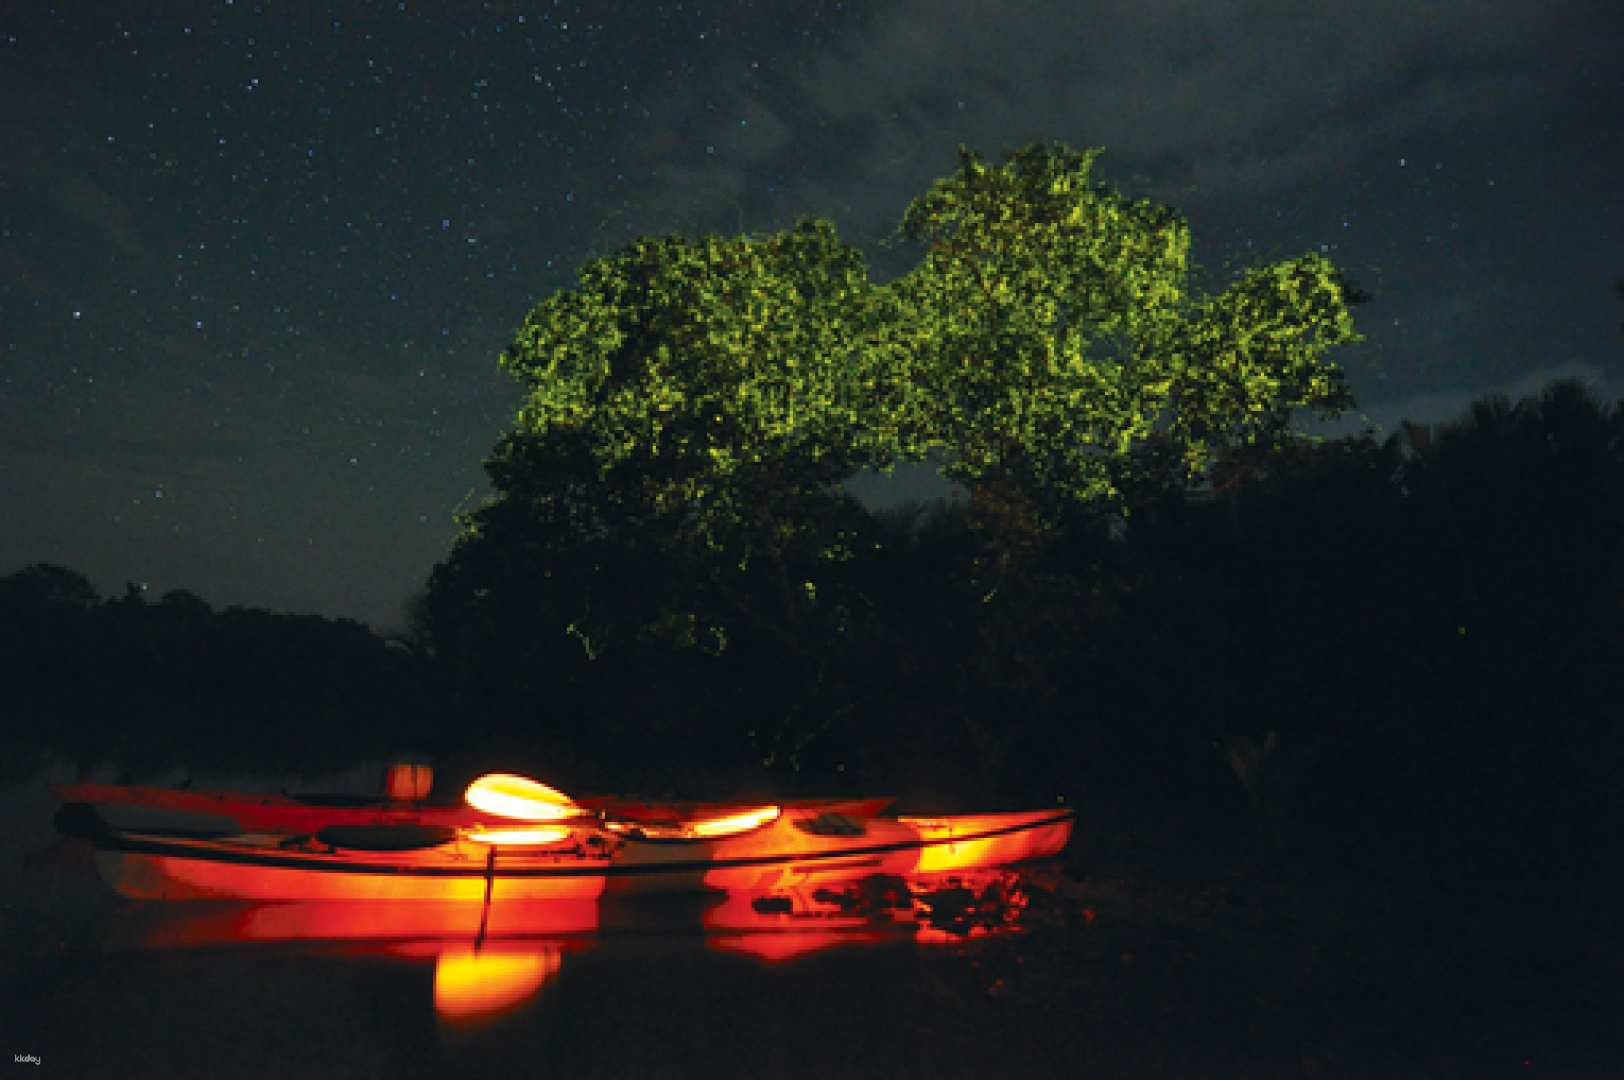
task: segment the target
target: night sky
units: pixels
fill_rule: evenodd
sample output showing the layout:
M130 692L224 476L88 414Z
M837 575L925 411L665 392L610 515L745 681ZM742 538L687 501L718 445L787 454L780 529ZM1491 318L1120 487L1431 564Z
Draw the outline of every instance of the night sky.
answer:
M211 602L347 616L390 629L456 533L453 515L486 496L480 461L515 409L520 391L494 361L531 304L571 282L579 264L642 233L774 231L807 214L830 217L884 278L911 264L911 250L881 247L911 196L954 168L960 142L991 156L1035 138L1106 147L1098 173L1127 192L1175 205L1190 221L1204 281L1219 282L1244 262L1322 249L1375 299L1355 312L1368 343L1342 355L1369 422L1445 419L1486 391L1520 396L1559 374L1582 376L1607 400L1623 396L1624 144L1624 5L1615 0L1366 0L1013 2L508 3L19 3L0 12L0 575L43 560L85 572L102 591L189 589Z

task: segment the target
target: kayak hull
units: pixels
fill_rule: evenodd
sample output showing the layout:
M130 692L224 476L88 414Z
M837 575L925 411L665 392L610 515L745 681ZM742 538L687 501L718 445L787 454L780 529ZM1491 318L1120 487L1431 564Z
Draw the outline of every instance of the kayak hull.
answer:
M805 807L785 811L777 820L743 835L703 840L646 840L605 831L594 823L572 829L566 840L543 847L490 845L465 836L418 850L352 850L279 834L201 837L159 832L109 831L96 838L98 871L114 889L128 898L147 900L354 901L421 901L491 903L501 901L591 901L609 897L701 892L768 893L831 886L873 875L940 876L990 869L1053 856L1068 843L1074 819L1069 809L926 818L835 818L843 827L832 833L827 812Z

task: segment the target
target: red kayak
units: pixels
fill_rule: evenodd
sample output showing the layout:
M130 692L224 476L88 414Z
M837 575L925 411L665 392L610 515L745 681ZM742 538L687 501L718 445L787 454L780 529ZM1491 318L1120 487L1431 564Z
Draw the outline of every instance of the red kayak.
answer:
M1069 809L930 817L883 816L888 798L808 801L760 805L653 804L625 799L578 800L529 777L497 772L476 778L464 795L467 806L433 805L406 799L361 804L294 797L87 784L61 786L57 826L96 843L98 868L118 891L132 898L276 900L465 901L590 901L606 895L695 891L749 893L812 889L872 876L939 876L996 868L1055 855L1068 843L1074 818ZM235 830L113 825L97 809L114 805L232 822Z

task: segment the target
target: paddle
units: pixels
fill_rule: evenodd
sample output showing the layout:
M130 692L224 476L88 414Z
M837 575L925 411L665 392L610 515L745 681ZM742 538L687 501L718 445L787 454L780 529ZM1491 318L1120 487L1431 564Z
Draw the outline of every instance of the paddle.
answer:
M532 779L514 774L494 773L481 776L469 785L464 797L470 806L491 814L529 822L553 822L581 816L594 812L556 789ZM721 838L750 831L778 818L782 809L774 804L733 810L719 814L666 824L637 820L623 820L606 807L600 810L605 826L616 832L636 832L651 838L671 839ZM528 840L518 838L525 834L521 829L504 832L502 843L547 843L564 837L540 829ZM484 839L478 832L470 832L469 839Z
M570 838L571 830L565 826L535 823L554 822L585 815L590 812L556 789L529 778L514 774L494 773L480 776L471 783L465 793L465 800L471 807L493 815L510 818L531 824L505 829L491 829L479 823L461 831L463 839L497 846L532 845L545 846Z
M465 794L465 801L474 808L494 815L532 822L555 821L581 816L590 812L563 793L532 779L514 774L493 773L480 776L470 784Z

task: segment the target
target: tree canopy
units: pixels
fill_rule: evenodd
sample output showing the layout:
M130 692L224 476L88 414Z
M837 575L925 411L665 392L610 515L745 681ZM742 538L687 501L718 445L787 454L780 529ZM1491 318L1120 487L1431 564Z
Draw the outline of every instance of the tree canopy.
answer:
M643 238L582 268L578 287L554 294L532 309L500 362L528 387L514 430L523 437L580 436L603 477L619 475L629 482L622 490L658 512L680 507L699 513L707 528L744 511L738 499L741 484L769 479L779 485L827 485L868 467L884 466L894 449L872 421L896 408L872 395L889 368L885 339L895 321L881 312L889 297L869 283L862 256L826 222L809 220L769 237Z
M1351 400L1329 350L1356 337L1334 266L1313 254L1251 269L1216 296L1193 296L1189 286L1189 227L1172 209L1127 198L1091 177L1097 151L1032 144L995 165L962 149L960 167L907 207L899 232L925 248L919 265L890 284L870 281L863 258L827 221L807 220L772 236L642 238L582 268L577 287L550 295L530 312L501 362L526 388L514 434L544 439L568 435L584 438L601 478L619 473L651 508L684 507L707 537L747 516L765 492L826 487L857 472L940 453L945 476L971 484L1012 484L1043 506L1117 501L1154 442L1192 478L1227 446L1279 439L1296 408L1336 411Z
M485 624L514 602L535 612L552 643L573 639L588 656L652 639L719 652L740 635L781 638L790 653L816 668L826 634L844 634L871 602L841 569L863 545L885 544L840 482L903 461L936 460L944 476L971 487L983 550L966 576L987 597L1033 560L1063 521L1097 510L1126 511L1143 490L1198 478L1224 452L1285 440L1294 409L1334 412L1351 400L1330 350L1355 338L1342 281L1329 261L1313 254L1253 268L1213 296L1191 290L1188 225L1170 208L1130 199L1092 177L1097 151L1035 143L995 164L961 148L959 166L905 208L897 239L920 247L919 263L889 283L871 280L863 255L826 221L809 219L772 235L643 237L581 267L577 281L532 308L499 362L525 389L515 422L486 463L498 497L465 518L466 533L431 585L429 604L451 625Z

